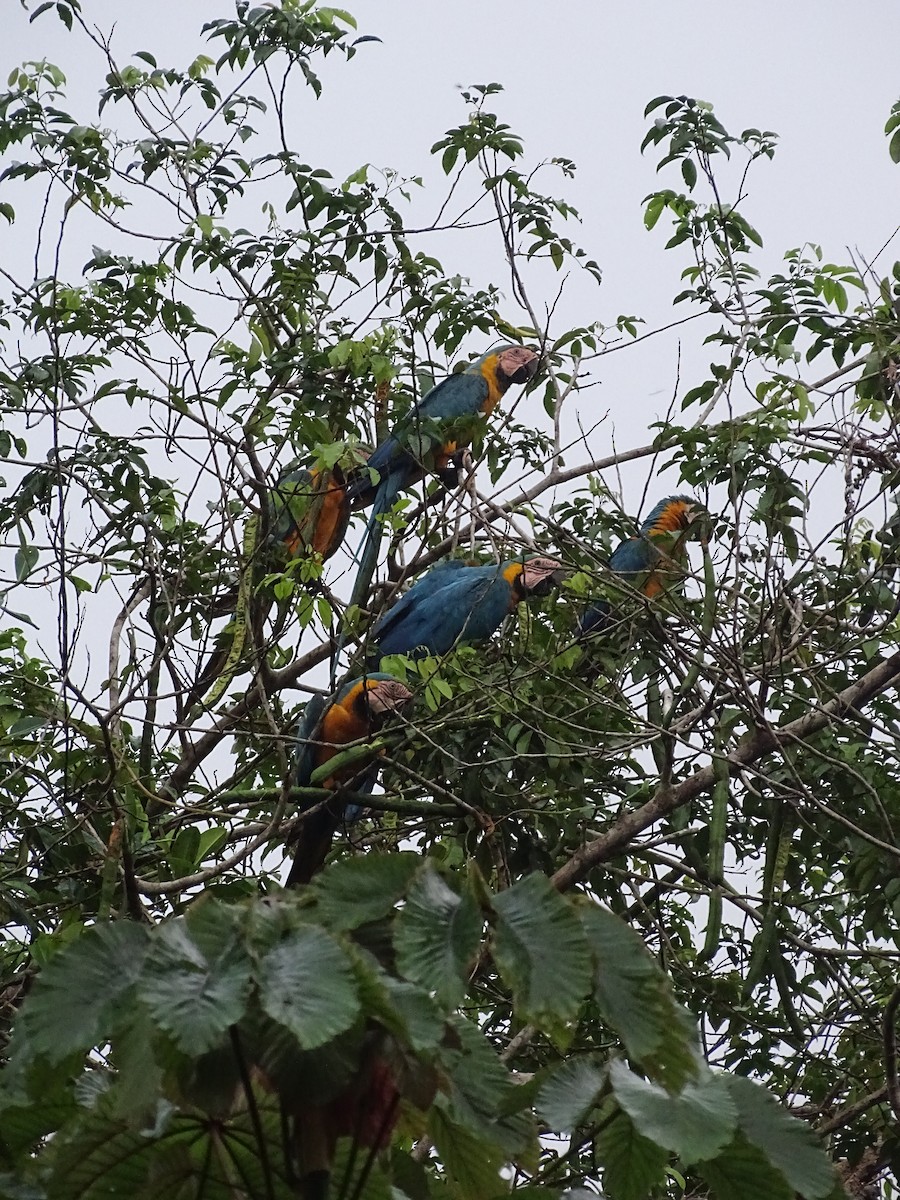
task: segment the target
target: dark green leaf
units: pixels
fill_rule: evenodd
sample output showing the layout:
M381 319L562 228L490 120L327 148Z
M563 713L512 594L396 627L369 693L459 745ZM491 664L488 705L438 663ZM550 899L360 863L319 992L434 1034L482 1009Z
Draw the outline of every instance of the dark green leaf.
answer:
M133 1000L132 988L140 975L149 940L147 929L128 920L93 926L74 942L57 952L42 970L23 1007L21 1021L31 1052L45 1056L50 1062L60 1062L72 1052L91 1048L107 1040Z
M332 930L349 930L386 916L406 893L410 880L422 861L418 854L401 852L395 854L357 856L334 864L315 878L314 888L324 920Z
M465 981L481 941L483 919L475 901L467 890L461 897L447 885L434 867L426 861L414 883L395 925L394 941L399 969L407 978L433 989L442 1003L449 1008L461 1003L465 990Z
M573 908L550 884L545 876L536 873L525 877L512 887L496 896L493 903L497 918L494 937L494 954L499 970L513 991L515 1004L524 1019L557 1027L574 1019L590 986L591 962L586 939Z
M668 1157L667 1151L638 1133L628 1115L620 1111L602 1129L595 1142L597 1156L603 1167L603 1187L610 1200L644 1200L663 1181Z
M360 1010L350 959L337 941L316 927L305 927L289 934L265 956L256 975L262 1008L277 1021L289 1029L303 1048L310 1049L320 1045L350 1027Z
M669 980L650 956L640 937L619 918L595 905L582 911L582 920L596 961L595 994L603 1017L622 1040L629 1057L641 1065L649 1075L672 1089L678 1089L696 1074L697 1041L693 1020L674 998Z
M616 1098L641 1134L657 1144L676 1153L686 1165L713 1157L732 1139L737 1123L737 1108L730 1094L726 1077L705 1072L698 1083L690 1083L678 1094L672 1095L658 1085L635 1076L620 1060L610 1063L610 1078Z
M809 1127L786 1111L767 1090L743 1076L730 1076L728 1080L729 1091L737 1107L739 1127L748 1142L762 1151L766 1158L787 1180L792 1190L808 1200L821 1200L829 1195L834 1185L834 1172L828 1159Z

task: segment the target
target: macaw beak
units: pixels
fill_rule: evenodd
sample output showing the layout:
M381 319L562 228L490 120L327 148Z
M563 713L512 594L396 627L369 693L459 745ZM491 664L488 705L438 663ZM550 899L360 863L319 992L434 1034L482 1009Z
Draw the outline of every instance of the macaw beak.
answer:
M413 698L413 693L404 685L396 680L380 680L371 688L367 689L367 699L370 711L375 716L381 716L399 710Z
M568 572L560 563L555 560L548 558L539 557L525 563L520 577L520 587L524 594L542 597L547 595L562 582Z
M513 384L521 385L526 383L536 375L540 362L539 354L529 347L513 347L502 354L500 363L502 371Z

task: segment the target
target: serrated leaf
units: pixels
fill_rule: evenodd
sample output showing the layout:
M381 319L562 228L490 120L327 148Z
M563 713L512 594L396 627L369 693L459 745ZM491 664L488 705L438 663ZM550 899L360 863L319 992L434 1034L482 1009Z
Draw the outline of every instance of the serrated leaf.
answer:
M793 1200L795 1193L780 1173L775 1170L758 1148L747 1143L739 1133L723 1152L714 1159L700 1163L697 1170L710 1186L715 1200Z
M218 911L222 906L208 904L209 917L195 917L190 928L186 920L180 919L158 926L146 961L139 996L159 1028L167 1031L184 1052L193 1055L204 1053L219 1044L225 1032L243 1016L250 988L252 966L233 935L233 928L225 924ZM222 929L225 936L218 943L210 937L216 927Z
M393 854L357 856L336 863L317 876L314 882L315 894L324 920L332 930L350 930L387 916L407 891L410 879L421 865L421 856L410 851Z
M606 1082L607 1074L605 1065L595 1056L580 1056L564 1061L552 1069L551 1073L543 1080L535 1104L538 1114L551 1130L565 1132L570 1131L582 1122L597 1100Z
M471 1022L460 1017L452 1022L452 1030L458 1045L441 1048L440 1061L449 1083L449 1111L451 1116L502 1149L505 1155L524 1165L536 1165L536 1135L531 1113L522 1110L525 1104L516 1104L520 1088L479 1029Z
M574 1019L591 981L591 960L586 939L573 908L552 886L544 875L534 872L494 898L493 905L497 918L493 943L494 958L501 973L513 992L516 1008L525 1019L539 1025L557 1026Z
M640 1134L626 1113L620 1111L600 1132L595 1143L596 1154L603 1168L603 1187L610 1200L644 1200L664 1178L668 1155L666 1151Z
M289 1029L303 1048L311 1049L324 1043L350 1027L360 1010L350 959L336 940L314 926L293 931L266 955L256 973L262 1008L275 1020Z
M428 1132L436 1148L448 1177L453 1180L458 1194L469 1200L489 1200L501 1190L500 1170L505 1157L498 1147L489 1144L469 1128L453 1122L444 1104L440 1100L431 1107L428 1116Z
M656 1084L634 1075L621 1060L610 1063L610 1078L616 1098L641 1134L658 1145L676 1153L686 1165L716 1156L733 1137L737 1122L737 1107L730 1094L726 1077L706 1072L698 1083L688 1083L680 1093L672 1095Z
M41 971L31 992L24 1003L20 1018L30 1051L44 1056L52 1063L59 1063L72 1052L86 1050L107 1039L113 1031L126 1006L124 1002L140 974L149 942L148 929L129 921L93 926L75 941L55 954Z
M762 1151L766 1158L787 1180L792 1190L808 1200L821 1200L831 1193L835 1181L832 1166L807 1125L787 1112L767 1090L746 1077L732 1075L728 1080L729 1091L737 1107L739 1127L749 1143Z
M582 921L596 961L595 993L603 1018L621 1039L629 1058L639 1063L648 1074L676 1091L697 1074L697 1040L693 1020L674 998L668 978L649 954L641 938L619 918L595 905L582 911Z
M481 941L483 920L480 910L468 890L461 896L451 889L430 862L426 862L409 892L406 903L395 924L394 941L399 971L407 978L432 989L442 1004L449 1009L459 1004L465 993L465 979Z

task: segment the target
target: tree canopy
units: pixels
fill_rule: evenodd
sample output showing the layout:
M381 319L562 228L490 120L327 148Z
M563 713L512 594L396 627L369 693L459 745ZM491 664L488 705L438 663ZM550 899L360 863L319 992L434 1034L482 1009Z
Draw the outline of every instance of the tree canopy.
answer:
M568 328L558 298L575 276L602 282L566 192L577 164L563 157L537 163L504 117L499 83L467 87L457 127L434 135L446 187L423 208L423 180L364 164L340 181L290 143L287 112L315 121L322 60L366 54L373 36L347 12L302 0L236 9L204 27L185 67L162 66L146 51L121 59L72 0L34 7L106 58L94 109L72 111L62 70L44 60L15 68L0 99L0 212L31 266L0 266L0 436L4 562L0 648L0 1044L0 1196L36 1198L321 1196L408 1200L695 1197L827 1200L888 1195L896 1174L900 767L899 269L830 262L818 245L787 249L777 272L763 276L747 183L777 151L774 131L728 132L707 102L684 96L649 99L644 152L657 158L661 186L644 201L647 232L684 267L672 314L708 348L709 370L671 383L672 406L640 445L611 444L592 389L610 352L629 354L640 379L656 333L599 289L590 315ZM535 349L540 367L385 511L375 583L363 604L348 605L367 511L355 513L341 549L282 551L280 479L366 478L366 457L432 389L500 343ZM516 606L494 636L438 655L388 654L378 662L412 693L411 702L300 785L297 764L345 679L371 668L372 623L434 564L524 562L539 555L561 565L560 577ZM284 889L292 841L360 761L379 754L380 788L339 798L367 806L358 821L342 820L326 864L304 888ZM702 515L676 546L653 542L661 587L624 561L657 501L680 495ZM460 273L446 231L485 247L483 283ZM888 116L886 153L900 161L900 102ZM629 510L622 476L643 481L641 511Z

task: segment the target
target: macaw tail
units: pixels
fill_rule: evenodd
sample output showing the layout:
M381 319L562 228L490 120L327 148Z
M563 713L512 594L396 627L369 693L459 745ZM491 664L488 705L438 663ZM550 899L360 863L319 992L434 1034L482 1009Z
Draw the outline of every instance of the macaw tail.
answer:
M329 798L320 808L305 815L300 825L292 864L285 882L287 888L296 887L310 882L313 877L321 868L329 851L341 818L332 811L335 801Z
M369 589L376 570L382 537L382 516L390 511L399 493L404 473L393 473L388 475L381 481L377 490L363 540L356 556L359 563L350 599L348 604L364 607L368 598Z

